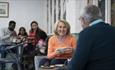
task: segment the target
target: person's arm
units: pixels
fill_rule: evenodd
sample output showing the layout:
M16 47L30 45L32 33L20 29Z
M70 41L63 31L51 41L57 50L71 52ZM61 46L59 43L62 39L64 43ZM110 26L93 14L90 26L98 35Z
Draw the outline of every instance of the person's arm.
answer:
M54 47L55 47L54 43L54 41L55 43L54 38L51 37L49 40L48 45L48 55L47 55L49 59L55 58L55 57L60 55L60 52L57 51Z
M10 37L10 33L4 34L6 33L5 30L6 29L0 29L0 40L4 40Z
M90 34L85 33L81 33L78 40L77 47L72 58L72 59L68 65L68 70L75 70L73 69L80 70L84 70L85 69L85 65L86 65L88 60L90 48L92 46L90 46L92 42L90 38L89 39Z
M52 48L48 48L48 58L51 59L55 57L56 56L56 52L52 51L53 49Z
M77 47L77 40L74 36L72 39L72 55L73 53Z
M77 43L76 38L72 36L70 40L71 40L70 43L71 41L71 45L67 45L70 47L67 47L67 51L64 53L69 53L74 54L72 53L76 50L75 49L77 46L76 47Z
M18 36L16 32L17 31L13 31L11 35L14 37L17 37Z
M4 40L10 37L10 35L0 35L0 39L3 40Z
M50 57L50 59L55 57L56 54L54 49L53 46L53 41L51 40L54 40L50 38L48 42L48 55L47 55L49 59Z

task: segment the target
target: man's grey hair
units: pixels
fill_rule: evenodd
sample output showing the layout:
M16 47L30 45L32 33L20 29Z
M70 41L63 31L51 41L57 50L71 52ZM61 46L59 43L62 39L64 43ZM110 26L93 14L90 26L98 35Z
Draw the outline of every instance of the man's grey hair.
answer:
M82 17L88 21L91 22L97 19L102 18L102 15L100 10L97 6L93 5L89 5L85 7L81 16Z

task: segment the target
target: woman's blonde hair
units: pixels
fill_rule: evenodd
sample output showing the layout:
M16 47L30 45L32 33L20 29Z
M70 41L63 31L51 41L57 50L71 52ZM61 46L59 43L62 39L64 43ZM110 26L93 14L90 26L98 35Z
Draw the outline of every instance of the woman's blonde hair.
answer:
M70 33L70 24L65 20L59 20L55 23L54 32L55 35L59 35L57 31L58 24L61 22L64 23L67 29L67 31L66 35L69 35Z

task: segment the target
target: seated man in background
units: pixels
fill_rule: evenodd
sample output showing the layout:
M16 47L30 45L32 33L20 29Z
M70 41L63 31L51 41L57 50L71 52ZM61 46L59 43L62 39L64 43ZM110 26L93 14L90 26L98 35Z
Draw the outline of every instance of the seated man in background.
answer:
M89 5L85 7L83 12L80 18L81 23L84 29L80 32L78 42L77 48L74 55L73 56L73 57L68 66L68 70L115 70L115 28L110 25L106 23L102 20L102 16L100 11L98 7L94 5Z
M10 25L6 28L1 28L0 31L0 48L1 58L5 58L6 57L6 53L1 51L2 49L13 44L12 43L15 39L16 41L17 35L15 29L14 31L16 24L16 22L14 21L10 21L9 24ZM1 66L0 67L1 67L5 68L5 64L1 64ZM0 69L3 70L5 69Z

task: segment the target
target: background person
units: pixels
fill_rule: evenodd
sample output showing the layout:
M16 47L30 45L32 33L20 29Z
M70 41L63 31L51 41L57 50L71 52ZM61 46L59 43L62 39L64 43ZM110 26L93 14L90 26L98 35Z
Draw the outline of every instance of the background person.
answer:
M16 24L16 22L14 21L10 21L9 24L10 25L6 28L1 28L0 31L0 45L6 44L4 45L8 44L6 45L11 45L13 41L13 39L17 37L17 34L15 30L14 31Z
M16 41L17 35L16 31L14 30L16 25L16 22L12 20L8 22L10 23L9 24L8 27L2 28L0 30L0 48L1 58L6 58L6 54L7 56L6 52L2 51L4 47L5 50L5 47L10 46L13 44L14 40ZM1 64L0 68L1 66L1 70L4 70L5 68L5 64ZM14 48L14 50L12 49L13 52L16 52ZM8 69L9 69L8 65L7 68ZM10 65L9 64L9 66L10 66Z
M30 42L34 49L35 49L38 44L39 46L39 42L42 43L40 42L45 42L46 38L47 38L47 34L41 29L39 27L37 22L36 21L32 21L31 24L31 29L30 29L28 37L29 42L29 44ZM39 51L38 54L42 54L39 49L41 47L39 47L37 51Z
M31 67L31 64L33 64L34 65L34 56L36 56L36 55L44 55L45 53L42 53L40 50L41 48L44 48L44 50L47 48L45 46L42 46L43 47L39 46L40 44L43 44L44 45L46 37L47 38L47 34L45 33L46 32L39 28L38 23L36 21L32 21L30 25L31 25L31 28L29 32L29 35L28 35L28 46L27 47L26 46L24 51L25 51L25 54L28 55L29 57L25 57L29 59L28 61L32 61L32 63L28 63L27 67L29 67L30 66ZM32 69L34 69L34 66L32 66ZM30 70L31 68L27 69ZM27 59L24 59L27 60ZM45 48L44 47L45 47ZM31 58L31 59L30 58Z
M27 39L28 35L25 28L23 27L21 27L19 28L18 39L20 39L20 42L25 42Z

